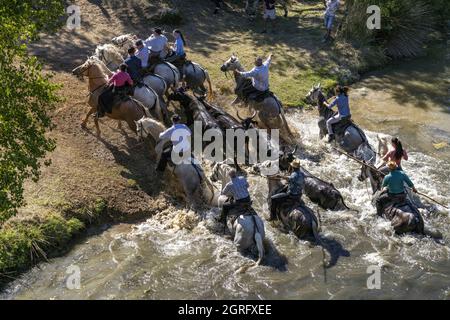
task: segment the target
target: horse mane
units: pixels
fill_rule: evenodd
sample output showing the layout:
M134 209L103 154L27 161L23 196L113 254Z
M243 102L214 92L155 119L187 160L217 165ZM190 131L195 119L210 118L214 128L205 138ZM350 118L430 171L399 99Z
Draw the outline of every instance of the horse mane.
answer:
M123 56L113 44L106 44L102 45L98 45L95 50L95 57L96 55L99 59L100 58L102 54L101 52L103 51L103 54L107 54L106 59L109 60L113 61L114 58L114 60L123 61Z
M105 76L106 77L112 73L106 66L101 59L100 60L97 56L93 56L89 58L94 62L92 63L96 64L98 66Z
M145 118L140 120L141 124L145 127L146 130L150 130L150 131L152 135L155 139L159 139L158 138L156 135L166 130L167 129L164 124L154 119L150 118Z

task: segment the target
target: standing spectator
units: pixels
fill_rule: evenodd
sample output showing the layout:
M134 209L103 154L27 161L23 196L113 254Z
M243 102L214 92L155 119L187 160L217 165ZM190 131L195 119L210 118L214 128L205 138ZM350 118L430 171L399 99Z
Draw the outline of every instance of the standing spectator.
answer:
M325 36L323 42L325 42L331 39L331 34L336 13L339 8L340 2L339 0L327 0L326 3L326 9L324 15L324 21L327 31Z
M275 6L276 0L264 0L264 13L263 17L264 21L264 31L263 29L262 33L266 33L267 31L268 20L269 20L272 26L272 33L275 29L275 27L276 11Z

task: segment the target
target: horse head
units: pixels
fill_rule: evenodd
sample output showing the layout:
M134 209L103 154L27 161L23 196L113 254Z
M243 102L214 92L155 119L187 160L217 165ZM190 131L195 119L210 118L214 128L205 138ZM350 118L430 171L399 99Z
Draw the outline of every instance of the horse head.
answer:
M257 114L256 109L253 114L249 117L243 118L240 116L239 111L237 111L237 116L240 121L241 121L241 125L243 126L244 130L247 130L254 126L252 125L257 125L258 123L258 122L253 120Z
M231 57L226 61L223 64L220 69L223 72L234 71L239 69L241 65L240 64L237 56L233 53Z
M86 61L85 62L74 69L72 70L72 74L76 76L81 80L83 80L85 75L86 76L89 77L91 72L91 68L95 66L96 64L94 57L88 57Z
M322 92L321 82L317 85L313 85L313 86L306 96L306 99L308 103L313 104L318 103L319 97Z

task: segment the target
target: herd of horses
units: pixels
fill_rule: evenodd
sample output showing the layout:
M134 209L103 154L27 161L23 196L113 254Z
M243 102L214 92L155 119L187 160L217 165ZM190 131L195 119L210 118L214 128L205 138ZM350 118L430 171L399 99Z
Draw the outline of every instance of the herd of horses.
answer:
M169 141L159 139L159 135L167 129L169 116L168 104L174 101L178 102L177 112L184 115L188 126L195 121L201 121L203 131L213 129L225 134L225 130L279 129L283 145L280 149L278 160L248 165L238 165L235 159L228 159L222 162L210 163L212 170L212 177L207 177L200 161L192 156L191 161L178 164L169 162L165 173L173 183L174 190L178 190L188 204L194 209L198 206L221 207L227 200L216 187L213 182L221 182L223 188L229 181L228 171L234 168L245 174L262 175L263 169L274 165L283 173L288 173L290 163L299 149L294 146L294 137L286 120L282 104L275 95L270 95L262 101L248 103L249 109L253 111L250 117L242 117L238 112L236 118L219 106L212 103L213 90L208 71L197 63L188 61L182 68L184 79L181 79L180 72L175 66L167 62L160 62L155 67L153 73L145 76L142 85L136 86L133 96L123 100L106 115L111 119L118 120L119 128L123 120L138 137L149 142L150 148L158 162ZM117 67L123 62L127 48L135 42L136 36L128 34L113 38L112 43L98 46L94 54L71 72L78 77L88 79L89 101L90 109L81 125L84 129L89 118L97 109L99 96L106 86L108 78ZM380 192L383 176L373 167L377 159L377 155L363 131L352 120L335 126L337 145L339 149L364 163L358 178L362 181L369 179L374 195ZM250 206L245 212L228 216L226 223L236 246L241 252L256 251L259 257L256 266L260 263L264 256L263 240L265 236L264 221ZM299 200L282 206L276 214L282 230L291 232L300 238L322 243L319 233L319 223L315 213L303 200ZM433 235L425 226L419 208L425 208L418 198L409 193L407 203L385 206L383 215L390 220L396 233L401 234L410 232L426 235ZM320 207L330 211L349 210L340 192L332 184L321 179L302 168L305 178L304 195ZM323 104L327 100L320 84L313 87L307 95L306 100L317 106L319 114L320 139L326 134L326 120L335 114ZM285 186L285 182L276 176L264 175L267 180L268 188L267 200ZM220 68L224 73L235 70L244 70L237 57L234 53ZM247 80L235 73L236 89ZM180 88L180 80L185 80L190 91ZM98 120L94 117L97 135L101 136ZM203 148L207 148L207 143L203 142Z

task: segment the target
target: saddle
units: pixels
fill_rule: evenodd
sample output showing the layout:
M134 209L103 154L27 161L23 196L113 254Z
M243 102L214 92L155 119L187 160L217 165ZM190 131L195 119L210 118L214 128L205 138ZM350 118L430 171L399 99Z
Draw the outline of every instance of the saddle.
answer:
M115 87L109 87L105 88L103 92L100 94L98 104L100 113L108 112L106 113L111 113L113 109L121 103L127 101L131 99L130 97L133 93L133 88L130 86L124 86L119 88Z
M346 129L350 126L354 124L352 120L351 121L351 116L347 116L349 117L344 117L337 123L332 125L333 130L336 135L343 135Z
M236 94L243 100L247 103L250 101L254 101L258 103L259 103L263 101L268 97L273 96L275 95L269 90L264 91L260 91L256 89L253 87L251 79L245 79L241 85L235 89L235 94Z
M277 215L280 216L284 213L285 214L287 214L296 208L304 205L304 203L300 196L290 196L286 198L285 198L283 202L278 206L277 211Z
M229 210L226 214L226 220L227 224L231 225L235 224L234 223L240 215L248 216L257 215L257 212L253 209L252 204L253 203L234 203L234 207L229 209Z
M258 103L262 102L267 98L273 96L273 92L269 91L271 90L267 90L265 91L259 91L249 94L247 98L248 101L254 101Z

